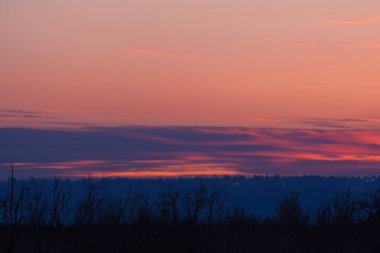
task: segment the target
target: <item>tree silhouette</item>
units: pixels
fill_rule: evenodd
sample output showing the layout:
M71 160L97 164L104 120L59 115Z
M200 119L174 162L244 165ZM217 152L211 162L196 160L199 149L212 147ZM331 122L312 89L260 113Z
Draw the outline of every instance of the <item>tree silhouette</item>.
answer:
M19 185L16 180L14 176L14 167L12 163L11 168L11 174L8 180L8 191L6 195L1 199L2 213L1 215L2 217L4 228L1 230L3 231L5 240L4 241L5 245L2 246L5 252L9 253L13 252L21 236L20 233L20 229L25 218L24 213L24 203L26 190L23 184Z
M303 212L299 198L299 196L297 192L292 192L290 195L286 196L281 200L280 201L275 211L276 211L277 216L282 223L289 225L297 225L306 223L308 220L308 216Z
M227 193L223 188L209 187L203 181L193 189L183 193L172 188L165 188L157 193L156 198L132 190L131 186L118 198L112 197L106 192L106 181L89 178L82 181L85 190L82 197L75 203L71 203L71 189L70 182L63 182L57 177L51 181L31 179L23 183L15 180L13 170L7 182L7 188L0 196L0 252L56 253L69 252L77 253L136 252L192 252L196 253L213 252L229 253L242 252L361 252L376 252L380 249L378 221L380 210L380 190L355 199L348 193L337 195L332 201L324 202L314 212L314 220L309 221L309 215L303 210L298 193L294 191L280 200L275 210L276 217L257 218L239 207L225 212Z
M76 211L76 224L88 225L89 226L94 225L102 220L102 209L106 201L107 197L104 193L105 185L91 177L89 177L83 181L86 189L86 190L84 199L79 202Z
M344 226L345 225L352 224L354 221L354 216L358 209L358 202L353 199L352 198L350 193L346 192L335 197L332 204L333 218L333 222L338 225Z

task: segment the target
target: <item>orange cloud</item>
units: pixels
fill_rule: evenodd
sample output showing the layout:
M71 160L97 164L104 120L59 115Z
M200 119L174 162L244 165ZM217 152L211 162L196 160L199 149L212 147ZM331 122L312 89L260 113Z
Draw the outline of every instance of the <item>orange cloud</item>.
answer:
M42 163L44 162L39 163L23 162L17 162L12 164L15 166L21 168L27 168L48 169L54 169L58 170L75 169L88 167L99 166L105 166L110 164L111 162L110 161L94 160L81 160L77 161L67 161L63 162L47 163ZM9 166L6 164L0 164L0 165L5 166Z
M352 19L340 19L328 20L328 22L337 25L362 25L374 23L378 21L380 21L380 15L376 15L378 16L371 16L362 18Z
M181 53L177 52L160 50L152 48L139 46L131 46L129 47L128 48L128 52L130 53L143 55L155 57L172 58L201 58L200 56L189 54Z
M185 177L208 176L212 176L241 175L242 173L238 171L234 170L222 169L211 169L209 170L205 170L201 171L197 170L181 171L172 171L166 170L154 171L150 170L128 171L104 172L98 172L82 173L84 174L76 173L72 175L75 177L85 177L89 175L93 177L133 177L137 178L156 177Z

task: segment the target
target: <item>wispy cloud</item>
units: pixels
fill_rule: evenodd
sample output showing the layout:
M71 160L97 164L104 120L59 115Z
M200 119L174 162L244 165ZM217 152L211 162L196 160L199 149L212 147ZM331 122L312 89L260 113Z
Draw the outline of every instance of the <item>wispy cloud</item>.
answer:
M154 57L171 58L175 58L190 59L203 58L202 56L184 53L173 51L160 50L160 49L153 48L141 46L129 46L128 48L128 52L130 53Z
M290 129L319 129L330 130L334 129L338 130L347 129L380 129L380 119L376 118L255 118L251 120L255 127L285 128Z
M332 24L339 25L353 26L358 25L362 25L374 23L380 21L380 15L375 15L377 16L372 16L360 18L352 19L335 19L327 20L327 22Z
M209 168L207 164L204 165L202 165L202 169L197 170L193 168L191 169L184 168L180 166L175 169L151 170L140 170L118 171L108 171L104 172L94 171L90 171L86 173L73 173L69 176L73 177L86 177L88 176L105 178L103 177L120 177L139 178L162 177L187 177L210 176L224 176L229 175L231 176L242 175L243 173L236 170L224 168ZM59 174L58 172L57 176L67 176L69 174L65 173Z
M0 109L0 127L25 127L54 128L60 127L65 128L69 127L72 128L77 128L95 126L98 124L88 122L74 121L70 119L71 114L78 113L81 111L74 109L62 109L58 110L50 109L40 111L22 110L14 109Z
M27 177L32 175L49 176L59 175L73 177L90 175L99 176L151 177L161 176L165 177L203 175L243 175L266 174L294 175L311 174L329 175L344 174L367 175L363 168L370 169L371 173L379 175L380 156L378 151L380 147L380 130L350 130L275 129L196 127L136 127L114 128L88 128L82 131L44 130L0 128L0 178L7 175L10 162L14 162L20 176ZM342 118L342 122L361 121L365 120Z
M4 109L0 109L0 119L5 120L14 120L33 119L49 119L54 118L54 117L46 115L45 114L41 112L29 111L20 110Z

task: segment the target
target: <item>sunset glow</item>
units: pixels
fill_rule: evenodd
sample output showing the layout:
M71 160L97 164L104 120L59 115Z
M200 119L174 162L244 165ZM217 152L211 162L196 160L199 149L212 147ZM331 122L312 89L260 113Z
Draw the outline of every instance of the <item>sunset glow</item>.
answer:
M54 175L81 176L91 173L95 175L142 177L161 176L287 174L359 175L380 174L380 70L380 1L323 0L314 2L297 0L283 1L267 0L205 1L139 0L122 1L78 0L56 1L39 0L27 1L0 1L0 150L4 155L0 156L1 176L7 175L10 163L14 163L23 176L50 176Z
M373 175L380 175L380 130L346 130L274 129L211 127L123 127L75 129L74 130L40 129L22 129L6 128L0 129L1 144L0 150L3 155L0 165L0 178L8 175L12 162L21 177L38 176L54 176L81 177L85 176L104 177L126 176L131 177L172 177L238 175L250 176L257 175L341 175L354 175L358 176Z

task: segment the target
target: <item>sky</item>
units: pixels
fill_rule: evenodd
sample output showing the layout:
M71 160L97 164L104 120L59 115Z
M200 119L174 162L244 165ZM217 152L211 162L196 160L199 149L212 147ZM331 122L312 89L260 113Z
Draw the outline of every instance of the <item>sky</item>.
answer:
M293 0L204 0L200 1L166 0L74 0L0 0L0 126L5 132L11 128L34 129L49 131L91 132L99 128L117 129L130 126L173 127L223 127L227 130L239 127L275 131L287 128L302 133L305 129L323 132L323 138L335 141L334 131L346 132L348 136L372 136L371 147L354 154L366 157L376 155L379 149L380 109L380 70L380 5L380 1L328 0L313 1ZM60 158L58 162L75 162L87 160L82 157L74 160ZM9 163L13 158L2 156L2 163ZM346 150L348 144L343 142L339 148ZM346 155L335 150L331 155ZM268 145L264 139L256 145ZM22 159L12 162L33 162ZM373 168L380 168L376 163Z
M66 130L58 129L0 128L0 180L8 177L12 163L18 177L52 177L57 176L74 178L91 176L96 177L180 177L237 175L250 176L298 176L309 175L332 176L367 176L380 175L380 130L336 129L315 130L309 129L283 129L236 127L174 127L131 126L127 127L90 127Z

